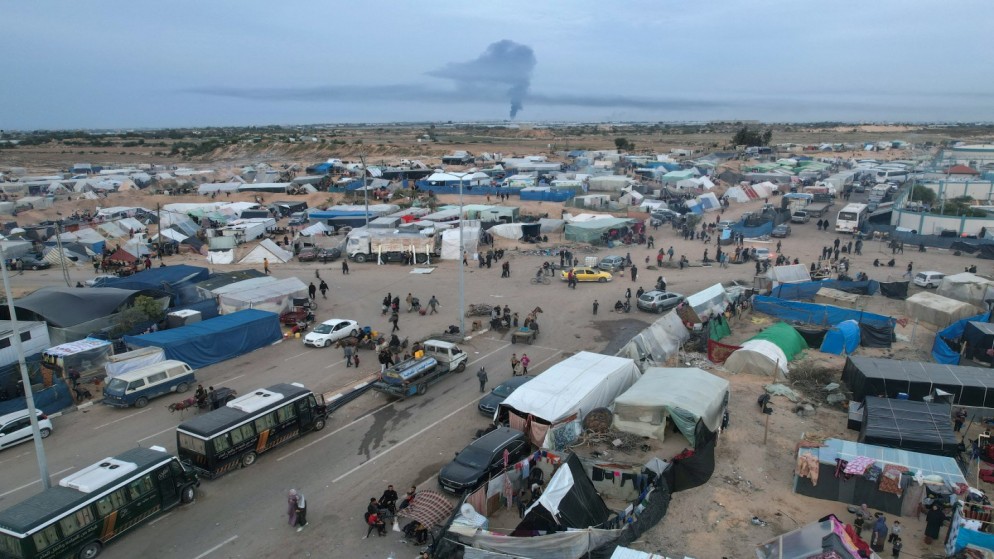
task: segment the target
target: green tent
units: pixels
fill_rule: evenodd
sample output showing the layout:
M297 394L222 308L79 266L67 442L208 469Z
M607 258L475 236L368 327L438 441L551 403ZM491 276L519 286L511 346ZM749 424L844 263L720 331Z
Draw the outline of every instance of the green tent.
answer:
M565 239L569 241L584 242L595 244L599 243L603 234L612 229L622 229L634 223L635 220L624 218L604 218L587 221L570 223L565 224Z
M711 340L718 341L727 336L731 333L727 320L721 315L719 315L709 321L709 337Z
M792 361L797 354L808 348L807 344L801 335L791 326L783 322L780 322L765 329L748 340L765 340L779 347L783 352L789 361Z

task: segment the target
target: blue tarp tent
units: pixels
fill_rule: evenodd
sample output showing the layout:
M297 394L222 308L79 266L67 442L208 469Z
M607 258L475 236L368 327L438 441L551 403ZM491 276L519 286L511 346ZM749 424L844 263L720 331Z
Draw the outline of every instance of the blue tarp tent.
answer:
M131 348L148 347L152 346L162 348L167 358L183 361L197 369L244 354L282 339L279 317L274 313L252 309L246 309L182 327L138 336L125 336L124 341Z
M108 279L100 286L134 290L151 289L165 290L163 286L172 286L185 282L194 283L206 280L210 276L207 268L185 265L175 265L163 267L151 268L126 277Z
M956 342L960 340L968 323L974 321L987 322L989 319L989 312L959 320L939 331L935 336L932 351L932 356L936 363L952 365L959 365L961 357L959 353L956 349L951 348L947 340Z
M855 320L846 320L835 325L827 332L820 348L822 352L840 355L844 353L847 354L854 352L860 343L861 335L859 325Z
M822 288L830 288L849 293L875 295L880 291L879 282L872 280L858 282L854 281L826 280L785 284L781 284L772 291L771 295L781 299L790 300L813 300L818 291Z

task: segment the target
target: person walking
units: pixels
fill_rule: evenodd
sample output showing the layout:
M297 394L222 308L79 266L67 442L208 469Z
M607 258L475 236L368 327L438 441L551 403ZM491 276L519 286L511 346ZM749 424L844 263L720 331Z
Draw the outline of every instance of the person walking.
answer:
M488 376L486 371L484 367L481 367L477 373L477 376L479 380L480 386L480 391L481 393L485 392L485 388L488 381Z
M392 324L392 328L391 332L399 331L399 327L398 323L399 319L399 314L395 309L391 316L389 320Z
M913 262L909 262L905 274L903 275L909 279L913 278Z
M510 274L510 268L509 261L506 261L502 263L502 269L501 278L509 278Z
M306 516L307 512L307 505L305 496L301 491L297 491L296 510L295 518L297 527L296 531L301 532L307 524Z
M352 366L353 362L354 348L350 345L346 345L343 350L344 352L344 357L346 361L346 366L347 368Z
M668 261L672 262L674 257L675 252L673 246L671 245L667 251L668 259Z
M429 314L436 314L439 303L436 297L432 295L428 302L428 306L430 310Z
M636 282L637 274L638 270L636 265L632 265L630 270L630 274L632 282Z
M345 275L349 275L349 268L347 258L343 258L342 263L342 274Z
M327 285L326 281L322 280L319 285L319 289L324 299L328 299L326 294L329 288L328 283Z
M288 524L291 526L297 526L298 494L297 489L290 489L288 496Z
M597 315L599 304L598 300L594 299L592 306L593 310L593 315Z
M525 352L520 359L520 362L522 370L522 375L528 375L528 367L530 363L530 359Z
M316 297L317 288L313 282L310 282L308 289L309 299L313 301Z
M264 258L263 261L263 266L265 275L270 275L270 271L268 258Z

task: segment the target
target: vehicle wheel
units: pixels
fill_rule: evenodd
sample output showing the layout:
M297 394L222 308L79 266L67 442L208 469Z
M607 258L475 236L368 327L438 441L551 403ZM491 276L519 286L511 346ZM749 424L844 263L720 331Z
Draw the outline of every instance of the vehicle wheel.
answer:
M427 389L427 385L426 383L422 383L417 386L417 391L418 395L423 395L426 393Z
M321 347L323 347L327 348L328 347L331 345L331 340L325 340Z
M363 263L366 262L366 256L363 254L356 254L354 257L355 262L359 263Z
M42 438L46 438L51 435L51 430L52 429L44 428L40 430L41 439Z
M242 467L248 467L252 465L256 460L257 456L255 452L250 452L241 457L241 463Z
M181 503L188 504L194 501L195 495L195 490L192 485L188 485L182 489L181 494Z
M662 307L659 307L657 310L658 315L659 314L663 314L664 313L666 309Z
M465 371L466 367L466 362L464 361L458 365L456 369L456 373L461 373Z
M176 388L176 392L179 393L183 393L187 391L189 387L186 383L180 383Z
M598 281L600 283L605 283L607 281L606 278L599 278Z
M84 546L80 551L78 555L78 559L93 559L101 553L102 549L102 544L98 541L94 541Z
M145 407L148 403L148 399L145 397L141 397L136 400L135 405L136 408L141 408Z
M325 427L326 423L324 419L317 419L314 424L314 429L315 431L319 431L323 429Z

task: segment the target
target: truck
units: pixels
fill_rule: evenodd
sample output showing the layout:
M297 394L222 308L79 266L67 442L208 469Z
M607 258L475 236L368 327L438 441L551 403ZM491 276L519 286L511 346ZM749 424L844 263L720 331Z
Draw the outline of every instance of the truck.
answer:
M429 386L443 379L451 372L462 373L466 368L469 356L454 343L434 339L425 341L422 345L424 352L420 356L401 362L386 369L372 385L372 390L397 398L404 399L411 396L425 394Z
M346 240L345 255L354 262L386 262L424 263L429 262L431 258L439 256L441 251L441 235L439 231L429 236L416 233L398 233L391 230L382 232L359 229L350 232Z
M828 202L818 202L807 205L804 210L808 215L810 217L820 218L827 213L832 203Z

